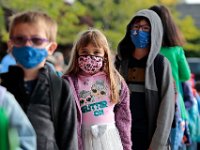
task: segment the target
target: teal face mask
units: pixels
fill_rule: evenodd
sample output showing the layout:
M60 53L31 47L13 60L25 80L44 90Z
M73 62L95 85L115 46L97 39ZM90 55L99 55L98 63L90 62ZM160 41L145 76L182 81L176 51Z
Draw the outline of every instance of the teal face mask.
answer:
M42 48L37 48L26 46L22 46L24 47L13 47L13 49L12 53L16 60L16 62L17 62L23 66L24 68L29 69L33 68L40 64L48 55L48 53L46 49L44 48L40 49Z

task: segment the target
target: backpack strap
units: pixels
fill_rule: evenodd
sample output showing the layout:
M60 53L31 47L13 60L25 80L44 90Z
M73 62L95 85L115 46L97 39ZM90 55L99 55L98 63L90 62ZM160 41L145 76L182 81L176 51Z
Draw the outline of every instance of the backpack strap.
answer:
M55 134L56 133L57 133L56 131L58 131L58 121L59 111L61 103L61 99L62 93L61 95L62 86L63 82L62 84L62 79L59 77L54 73L50 73L49 77L50 81L50 99L52 118L55 130ZM56 136L57 138L57 135Z
M162 83L163 78L164 64L164 56L160 54L158 54L154 60L154 70L156 78L156 82L159 94L159 97L161 97L161 93ZM175 112L172 124L172 128L175 128L176 126L176 120L177 122L176 116L176 112ZM175 109L177 107L175 103L175 107L174 105Z
M158 89L159 95L159 97L161 97L161 93L162 83L163 78L164 64L164 56L160 54L159 54L155 57L154 62L154 70L156 78L156 84Z
M121 64L118 64L118 70L119 72L125 80L126 81L128 81L128 65L129 61L128 60L124 60L119 63Z

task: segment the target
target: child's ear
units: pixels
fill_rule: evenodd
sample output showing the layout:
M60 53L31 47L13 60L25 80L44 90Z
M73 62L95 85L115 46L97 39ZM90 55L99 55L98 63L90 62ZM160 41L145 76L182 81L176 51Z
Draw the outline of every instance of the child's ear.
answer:
M10 53L12 51L13 45L10 39L7 43L7 48L8 46L7 53Z
M48 48L48 54L51 55L53 54L57 47L57 43L55 42L51 42L50 46Z

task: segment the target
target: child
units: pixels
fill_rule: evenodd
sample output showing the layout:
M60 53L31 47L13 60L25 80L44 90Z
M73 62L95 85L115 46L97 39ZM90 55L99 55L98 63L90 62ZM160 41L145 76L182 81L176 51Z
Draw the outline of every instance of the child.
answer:
M37 134L37 150L55 150L59 149L63 150L68 149L73 150L77 149L76 116L75 104L68 84L62 79L56 76L56 75L46 64L45 66L46 57L54 52L57 46L56 40L57 26L56 22L51 19L47 14L35 11L30 11L17 14L13 17L10 24L9 33L10 40L8 42L12 50L12 53L17 62L17 66L11 66L8 73L1 74L2 84L4 86L13 94L30 120Z
M171 136L172 137L170 138L175 140L171 140L171 148L175 150L177 150L179 146L181 143L182 138L180 133L184 131L181 128L182 124L186 125L187 115L186 109L184 103L182 92L182 87L180 83L189 80L190 76L190 69L184 53L183 46L185 42L185 40L180 30L176 24L172 16L170 9L163 5L153 5L148 9L152 10L158 14L160 18L163 25L163 29L164 31L163 35L162 46L159 52L169 60L172 71L173 78L175 82L176 87L178 96L178 98L176 101L177 108L177 112L175 113L179 113L181 114L176 117L177 122L176 123L176 128L172 128ZM174 130L178 130L178 132L174 132ZM186 131L186 129L184 133L185 135Z
M118 60L120 60L120 63L116 63L118 66L120 72L125 79L128 85L131 92L130 99L130 105L132 116L132 130L131 130L133 146L133 150L165 150L169 148L169 143L168 141L174 115L175 103L175 91L170 66L168 60L161 55L159 53L161 47L163 32L162 23L158 15L154 12L150 10L145 9L137 12L135 16L131 19L126 28L126 33L124 37L118 45Z
M99 30L95 29L91 29L82 33L74 45L71 55L71 59L66 73L64 78L69 80L69 81L74 93L77 106L78 123L79 149L90 150L123 150L131 150L130 127L131 129L131 116L129 108L129 91L125 82L113 66L111 58L111 52L106 38Z
M0 149L2 150L3 148L3 146L6 150L14 148L18 147L17 149L36 150L36 137L35 132L30 122L19 105L16 101L12 94L9 93L4 87L0 86L0 109L1 113L5 112L5 116L7 119L7 125L5 126L5 122L3 119L3 116L0 117L0 135L1 133L0 142ZM17 134L15 137L12 133L12 135L9 134L10 129L12 132L13 130L17 132ZM19 136L19 146L17 140ZM7 130L5 130L5 128L6 126ZM4 134L4 135L1 134L5 133ZM4 126L4 130L3 128Z

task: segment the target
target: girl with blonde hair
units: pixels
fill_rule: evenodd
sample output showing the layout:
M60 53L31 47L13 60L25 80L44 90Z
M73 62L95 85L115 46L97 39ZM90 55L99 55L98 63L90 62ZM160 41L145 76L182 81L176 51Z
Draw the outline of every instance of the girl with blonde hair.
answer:
M95 29L90 29L85 31L80 34L78 39L74 44L71 55L68 68L63 78L68 80L73 90L77 108L78 129L79 143L79 149L90 150L121 150L125 149L127 150L131 150L131 138L130 134L131 124L131 115L129 107L129 91L127 86L125 82L121 76L115 68L113 64L110 48L106 38L103 33L99 30Z

